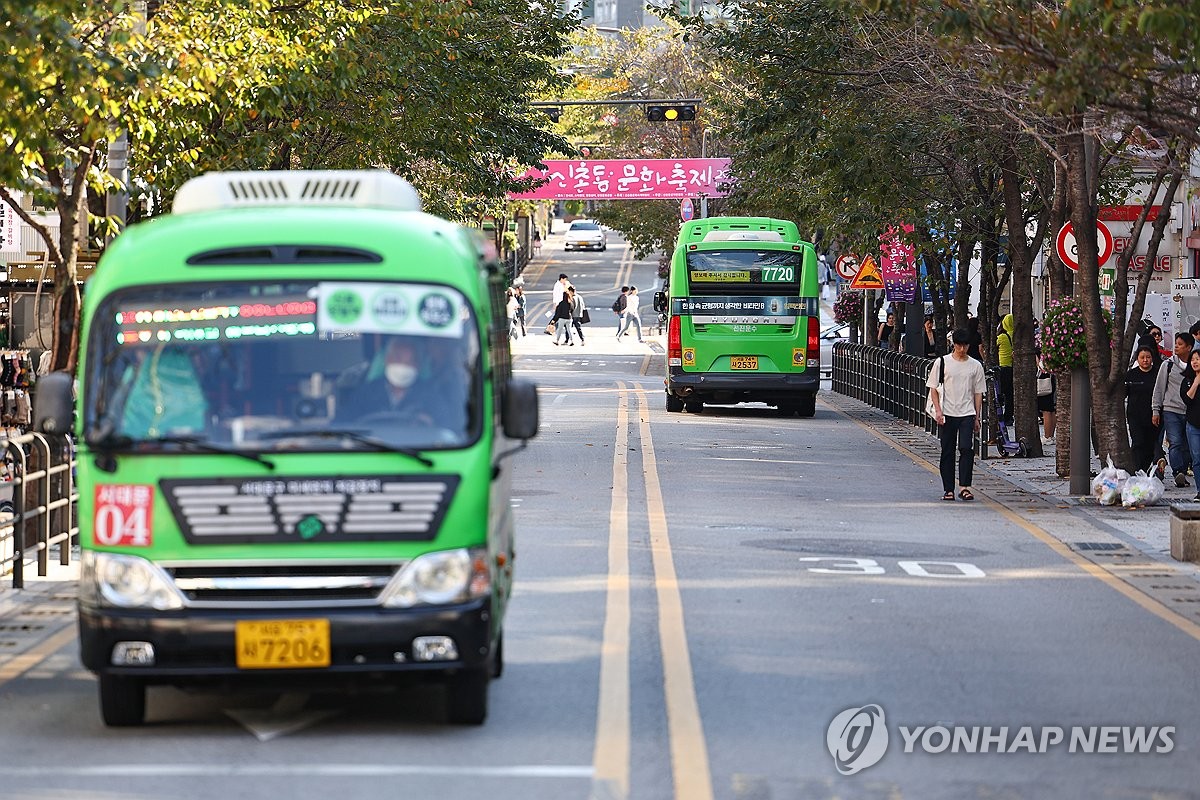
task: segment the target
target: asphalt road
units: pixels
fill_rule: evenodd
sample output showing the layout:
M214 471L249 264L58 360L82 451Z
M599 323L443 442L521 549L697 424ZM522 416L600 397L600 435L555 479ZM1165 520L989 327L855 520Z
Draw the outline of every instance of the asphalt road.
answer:
M581 346L557 347L531 322L531 335L514 343L517 371L540 384L542 431L512 462L518 531L515 596L506 628L506 674L493 685L489 722L483 728L453 728L437 723L435 690L363 695L243 693L231 696L152 689L147 727L109 731L98 720L93 679L80 668L69 626L24 661L0 663L0 798L342 798L391 797L774 799L843 798L1200 798L1200 627L1119 590L1119 577L1088 567L998 501L944 503L930 468L859 423L849 405L826 395L813 419L780 419L767 407L707 408L702 415L665 413L661 337L615 339L609 305L622 282L643 286L643 320L650 322L654 264L635 260L615 235L606 253L562 253L560 236L551 236L527 275L532 321L547 307L552 279L565 271L587 299L594 319ZM1122 752L1140 725L1151 752ZM830 723L844 711L865 708L848 729L840 716L829 745Z

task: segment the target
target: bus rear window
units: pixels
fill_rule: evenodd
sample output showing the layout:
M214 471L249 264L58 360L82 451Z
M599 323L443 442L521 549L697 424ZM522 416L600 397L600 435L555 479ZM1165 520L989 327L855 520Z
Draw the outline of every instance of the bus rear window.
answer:
M759 250L740 249L736 250L694 251L687 254L689 295L758 295L798 294L803 254L799 251Z

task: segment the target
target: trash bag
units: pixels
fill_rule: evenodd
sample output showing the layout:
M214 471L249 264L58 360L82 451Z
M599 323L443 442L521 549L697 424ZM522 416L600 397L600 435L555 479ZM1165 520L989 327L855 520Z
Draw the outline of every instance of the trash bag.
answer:
M1163 497L1165 490L1163 482L1154 475L1148 475L1143 471L1139 470L1135 475L1128 478L1125 482L1121 492L1122 505L1126 508L1130 508L1154 505Z
M1129 477L1127 471L1115 467L1110 456L1107 460L1107 466L1100 471L1091 483L1091 493L1101 505L1114 505L1120 500L1122 488Z

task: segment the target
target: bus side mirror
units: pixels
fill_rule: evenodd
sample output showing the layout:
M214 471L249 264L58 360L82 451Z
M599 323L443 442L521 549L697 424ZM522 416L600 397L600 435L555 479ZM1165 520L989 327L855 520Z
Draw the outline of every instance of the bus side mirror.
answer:
M530 381L514 378L508 380L504 390L501 422L505 436L511 439L526 440L535 437L539 424L537 386Z
M74 377L68 372L56 371L43 376L37 381L34 395L35 407L35 429L48 434L62 435L70 433L73 421L74 405Z
M653 310L659 313L665 312L667 307L667 294L663 291L658 291L654 293L653 302Z

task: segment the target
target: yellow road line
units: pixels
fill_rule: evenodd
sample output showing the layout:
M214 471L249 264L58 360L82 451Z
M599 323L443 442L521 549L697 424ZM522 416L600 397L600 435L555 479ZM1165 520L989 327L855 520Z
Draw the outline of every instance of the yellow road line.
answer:
M638 389L639 423L651 548L658 605L658 624L664 676L664 688L675 795L679 800L711 800L713 793L708 755L696 693L685 628L682 603L672 554L649 422L645 392Z
M1062 557L1082 570L1132 601L1145 610L1194 638L1200 641L1200 625L1166 607L1158 601L1118 578L1109 571L1078 554L1042 528L1023 518L985 494L976 489L984 504L1021 528ZM940 469L929 462L923 456L882 434L838 408L824 404L869 432L932 473L940 475Z
M629 794L631 741L630 668L630 622L631 618L628 543L628 457L629 419L627 386L621 382L618 403L610 512L607 591L601 655L598 703L591 797L595 800L624 800Z
M653 354L648 354L644 356L642 364L638 374L645 376L648 374L648 370L650 366Z
M14 657L6 663L0 665L0 686L19 677L37 666L64 646L76 638L76 629L72 626L68 626L49 637L31 649Z

